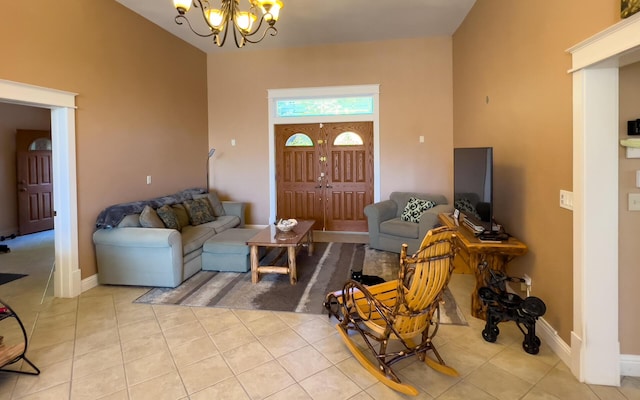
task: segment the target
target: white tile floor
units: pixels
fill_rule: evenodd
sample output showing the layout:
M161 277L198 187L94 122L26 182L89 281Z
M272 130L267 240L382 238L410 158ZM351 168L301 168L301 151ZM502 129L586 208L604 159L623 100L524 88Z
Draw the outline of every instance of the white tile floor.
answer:
M10 304L23 318L30 331L28 357L43 371L38 377L0 372L0 399L332 399L395 399L406 398L380 383L364 370L346 349L327 316L274 312L144 305L131 303L148 289L125 287L96 287L73 299L56 299L46 296L41 305L44 272L27 269L28 277L0 286L0 298ZM418 399L640 399L640 378L624 378L620 388L579 384L569 370L543 342L539 356L528 355L521 349L522 335L512 323L500 324L501 332L496 343L487 343L480 337L483 322L468 315L472 276L454 275L450 287L468 321L470 326L442 326L435 340L443 358L462 374L457 379L442 375L414 360L403 361L399 368L401 378L419 388ZM8 341L17 339L15 329L7 327L10 321L0 321L0 333ZM0 272L18 272L7 267L5 255L0 255ZM22 250L19 245L12 245L12 258Z

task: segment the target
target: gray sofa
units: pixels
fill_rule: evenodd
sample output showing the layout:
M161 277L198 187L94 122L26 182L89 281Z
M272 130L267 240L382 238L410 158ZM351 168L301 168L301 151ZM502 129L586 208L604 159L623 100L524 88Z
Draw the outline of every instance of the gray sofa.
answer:
M104 210L98 217L97 228L93 235L93 241L95 245L99 284L107 284L164 287L176 287L201 269L203 247L206 242L217 234L230 229L244 226L245 203L226 201L220 202L214 192L208 194L202 189L190 189L173 195L144 201L115 205ZM176 215L182 215L180 209L183 201L204 196L209 199L215 216L215 220L194 226L182 219L181 230L156 227L143 227L140 218L145 206L157 208L163 205L168 205L177 210Z
M453 212L453 207L449 205L446 198L442 195L411 192L392 192L389 199L365 206L364 212L368 220L369 246L376 249L392 252L400 253L402 244L407 243L408 251L411 255L416 252L422 240L429 230L439 225L438 213ZM419 217L419 222L411 222L402 220L401 216L408 202L411 197L434 202L435 206L423 212Z

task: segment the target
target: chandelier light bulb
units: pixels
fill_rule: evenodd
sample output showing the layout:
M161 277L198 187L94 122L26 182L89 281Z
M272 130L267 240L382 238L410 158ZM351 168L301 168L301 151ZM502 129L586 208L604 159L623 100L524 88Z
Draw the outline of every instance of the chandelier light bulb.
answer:
M264 15L265 20L271 24L278 20L280 10L283 6L282 1L276 0L278 1L270 0L264 0L258 3Z
M210 26L219 31L222 31L224 28L224 15L222 11L218 9L207 9L205 12L206 17L209 22Z
M192 0L173 0L174 6L178 11L181 14L188 12L192 4Z
M253 24L257 18L255 14L248 12L239 12L236 16L236 23L239 29L244 33L249 33L251 30Z

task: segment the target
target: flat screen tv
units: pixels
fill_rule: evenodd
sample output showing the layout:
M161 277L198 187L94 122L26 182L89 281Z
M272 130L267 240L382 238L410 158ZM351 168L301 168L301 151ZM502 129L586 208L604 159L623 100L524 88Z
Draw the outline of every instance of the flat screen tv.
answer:
M482 227L485 232L492 232L493 210L493 147L482 147L478 148L454 148L454 207L474 224L477 232Z

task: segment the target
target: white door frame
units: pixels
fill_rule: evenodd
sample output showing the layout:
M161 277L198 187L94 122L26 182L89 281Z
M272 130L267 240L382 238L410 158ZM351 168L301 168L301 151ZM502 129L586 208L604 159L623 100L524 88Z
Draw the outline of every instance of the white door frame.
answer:
M619 386L622 369L619 340L618 233L618 195L619 85L618 76L620 67L640 60L640 13L622 21L569 49L572 56L573 92L573 189L574 193L573 232L573 330L571 334L571 370L580 381L592 384Z
M51 113L52 147L55 216L54 221L55 259L54 282L54 297L75 297L81 293L81 272L79 268L78 245L77 206L75 122L75 98L77 94L63 91L4 80L0 80L0 102L10 103L50 109Z
M369 85L339 86L321 87L278 89L268 89L269 163L269 223L275 222L277 201L275 155L275 125L282 124L325 123L338 122L357 122L362 121L373 122L373 146L374 164L373 168L374 180L374 203L380 200L380 157L379 134L380 130L379 121L379 83ZM365 96L370 94L373 98L373 114L332 116L292 117L283 118L276 115L276 101L286 99L315 98L324 98L354 96Z

